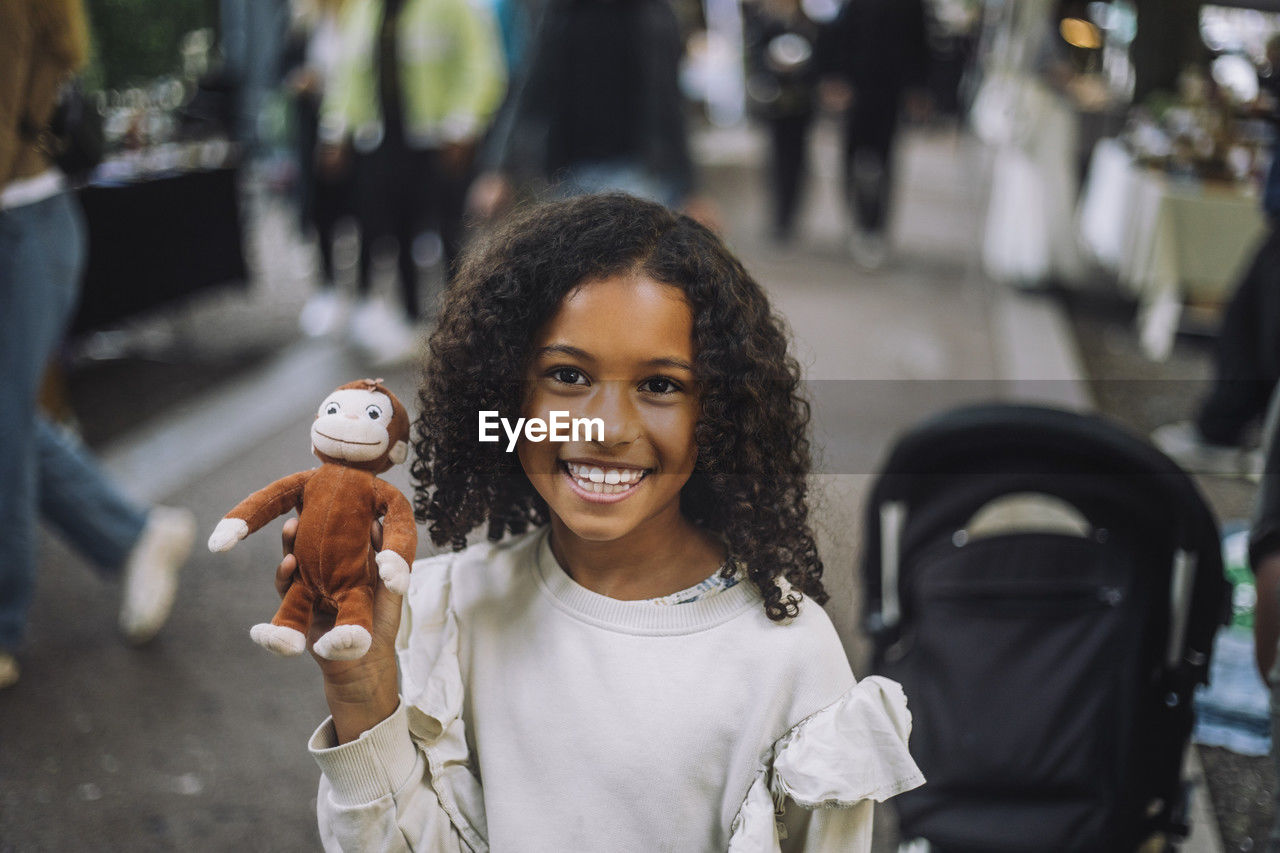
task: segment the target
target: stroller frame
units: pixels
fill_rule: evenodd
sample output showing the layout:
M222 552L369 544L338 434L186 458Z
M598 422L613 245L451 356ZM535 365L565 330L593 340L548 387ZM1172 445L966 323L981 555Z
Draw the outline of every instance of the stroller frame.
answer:
M1217 523L1192 479L1156 448L1100 417L1029 405L993 403L962 407L931 418L902 435L890 449L865 506L861 567L865 627L872 640L872 671L902 681L915 708L917 760L932 783L896 799L904 837L919 835L943 851L1133 850L1156 832L1179 838L1187 833L1181 765L1192 727L1194 687L1206 682L1215 631L1228 614L1230 590L1223 575ZM1070 728L1076 717L1062 709L1024 702L1017 717L1001 717L1008 731L983 732L994 723L981 691L1037 696L1035 677L1052 686L1059 657L1019 660L1013 636L1026 641L1033 657L1041 637L1056 651L1098 644L1091 667L1081 664L1067 700L1092 689L1111 691L1087 707L1113 707L1105 743L1089 752L1101 765L1114 756L1117 766L1089 769L1078 756L989 755L970 752L972 774L957 758L975 743L1051 744L1055 726ZM1051 496L1079 511L1094 529L1086 538L1043 532L1003 533L970 542L965 527L979 509L1002 497L1029 493ZM965 645L965 629L994 642L991 653L1009 667L972 686L950 679L957 667L982 674L983 645L956 659L925 618L948 621L957 646ZM1040 814L1036 838L1013 838L1020 815ZM1073 596L1110 605L1080 616ZM1108 632L1104 640L1092 635L1091 618ZM971 708L982 708L989 713L967 720ZM1059 771L1078 763L1068 780ZM1098 815L1085 812L1091 796ZM1052 835L1059 816L1062 838Z

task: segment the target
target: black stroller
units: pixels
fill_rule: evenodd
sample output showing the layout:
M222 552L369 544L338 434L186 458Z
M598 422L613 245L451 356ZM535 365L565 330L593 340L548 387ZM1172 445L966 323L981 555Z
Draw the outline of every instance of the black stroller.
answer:
M873 642L872 670L902 682L914 717L911 747L928 783L895 799L903 839L925 839L928 849L950 853L1010 851L1134 851L1154 837L1173 842L1187 833L1182 761L1193 723L1192 690L1205 681L1215 632L1227 612L1229 588L1224 580L1217 524L1192 480L1157 449L1100 418L1033 406L994 404L961 408L924 422L897 441L873 487L866 509L862 564L867 626Z

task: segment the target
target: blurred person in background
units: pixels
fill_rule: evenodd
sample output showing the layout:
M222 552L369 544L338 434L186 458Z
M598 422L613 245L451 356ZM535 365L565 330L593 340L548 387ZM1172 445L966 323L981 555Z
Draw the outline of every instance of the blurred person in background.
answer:
M994 150L983 250L984 271L993 279L1027 291L1081 282L1085 271L1078 245L1076 218L1079 118L1068 91L1074 73L1057 22L1058 0L1022 0L1002 6L997 12L1005 18L1001 26L991 28L994 40L982 50L982 81L969 114L975 133Z
M504 57L508 71L509 85L514 85L515 80L521 72L532 36L545 4L545 0L484 0L484 4L490 9L498 25Z
M325 92L320 121L321 167L332 175L345 166L353 149L355 192L362 242L359 285L363 300L352 315L351 330L354 340L378 363L391 363L411 356L416 346L415 326L421 317L416 250L421 251L419 241L431 224L443 241L443 258L447 270L459 246L464 185L478 140L485 131L504 94L506 74L496 25L489 10L468 0L349 0L342 18L342 48L332 83ZM371 247L384 236L396 239L401 306L397 309L371 297Z
M1228 475L1257 475L1260 453L1245 446L1247 435L1267 411L1268 402L1280 381L1280 143L1275 143L1263 187L1262 204L1270 228L1227 304L1216 341L1213 381L1193 420L1167 424L1154 431L1152 439L1161 449L1185 467L1198 472ZM1267 66L1259 71L1260 93L1253 110L1270 120L1275 135L1280 138L1280 33L1267 41Z
M822 36L821 57L823 97L831 107L843 107L845 118L843 149L846 194L851 216L850 250L856 263L865 269L878 269L888 258L887 232L893 179L894 148L903 106L920 119L929 112L927 86L931 69L923 0L849 0Z
M1271 756L1276 772L1280 774L1280 657L1277 653L1280 642L1280 439L1280 393L1272 396L1263 432L1265 460L1260 487L1255 499L1249 535L1249 566L1254 575L1256 596L1254 615L1254 637L1256 661L1260 675L1270 691ZM1280 853L1280 788L1273 792L1276 807L1266 846L1265 853Z
M190 551L196 529L188 510L138 507L119 492L74 435L52 424L36 410L41 376L64 335L76 305L85 256L84 220L64 176L51 161L47 130L63 85L86 62L89 50L88 24L80 0L10 0L0 4L0 376L0 563L0 688L19 680L15 655L24 633L35 581L37 518L44 517L105 574L120 578L123 586L119 625L126 639L137 644L151 639L165 622L172 606L179 569Z
M778 244L791 242L808 172L808 142L817 102L817 45L821 27L806 12L800 0L748 0L743 7L747 94L751 110L768 128L770 145L768 183L771 206L771 237Z
M329 80L333 77L341 46L339 19L345 0L294 0L292 7L293 20L283 58L283 83L293 109L295 154L298 166L298 202L302 227L315 233L320 261L320 278L317 291L305 303L299 318L301 328L308 336L323 336L337 331L348 311L347 301L335 283L334 236L337 223L351 212L352 181L348 164L339 163L333 171L317 169L320 111Z
M717 217L711 202L694 194L695 176L678 77L683 41L676 16L667 0L549 0L528 50L526 71L511 94L482 156L482 172L471 188L467 208L482 221L494 218L510 205L517 189L550 185L554 195L566 196L617 190L683 210L713 226Z

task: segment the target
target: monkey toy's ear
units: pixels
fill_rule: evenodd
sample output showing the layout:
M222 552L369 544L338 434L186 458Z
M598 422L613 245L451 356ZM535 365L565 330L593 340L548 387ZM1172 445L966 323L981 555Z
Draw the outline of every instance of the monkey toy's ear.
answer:
M406 442L402 441L397 441L388 452L388 458L392 464L401 464L406 460L408 452L408 447Z

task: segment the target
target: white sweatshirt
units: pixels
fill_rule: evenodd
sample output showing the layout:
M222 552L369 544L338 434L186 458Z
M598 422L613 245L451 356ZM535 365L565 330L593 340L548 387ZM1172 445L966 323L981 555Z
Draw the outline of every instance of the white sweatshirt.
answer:
M514 851L518 853L702 851L869 851L872 804L923 783L906 749L910 718L898 684L875 676L856 685L840 643L825 611L806 600L798 617L783 623L769 621L754 585L743 582L698 601L668 606L603 597L576 584L556 563L545 528L495 546L486 544L415 563L398 641L403 703L393 716L352 743L336 747L330 720L320 726L309 745L323 772L318 803L321 836L327 850Z

